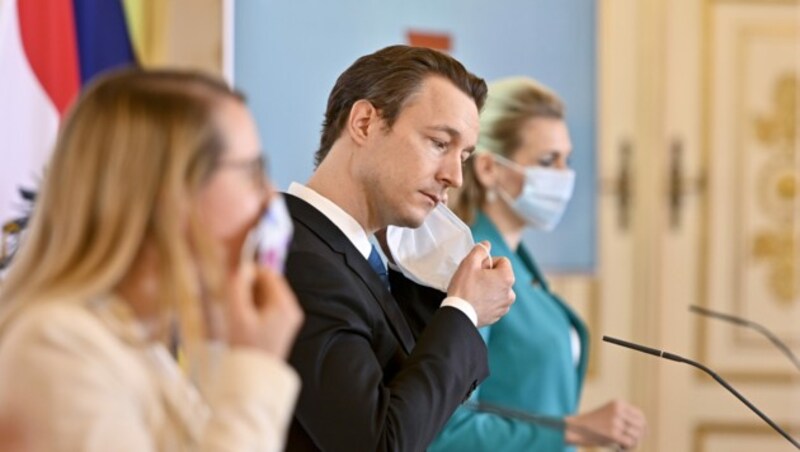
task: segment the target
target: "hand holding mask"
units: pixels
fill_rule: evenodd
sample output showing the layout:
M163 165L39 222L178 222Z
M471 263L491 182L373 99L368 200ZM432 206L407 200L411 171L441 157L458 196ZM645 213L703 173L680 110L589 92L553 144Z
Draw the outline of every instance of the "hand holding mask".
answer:
M432 211L421 226L415 229L389 226L386 233L387 244L396 265L407 278L419 284L435 288L445 293L453 275L463 259L475 245L470 229L445 205L440 203Z
M293 223L283 197L279 195L272 200L268 209L262 216L259 222L248 237L243 248L243 258L247 259L255 256L256 262L260 265L269 267L277 273L283 273L286 258L293 234Z

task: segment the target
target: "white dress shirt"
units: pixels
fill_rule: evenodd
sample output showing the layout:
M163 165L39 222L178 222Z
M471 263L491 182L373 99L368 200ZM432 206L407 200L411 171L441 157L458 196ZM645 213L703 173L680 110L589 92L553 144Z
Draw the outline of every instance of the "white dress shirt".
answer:
M310 188L294 181L288 189L288 193L302 199L318 210L334 224L349 239L364 258L368 261L372 246L369 235L353 217L332 201ZM453 296L447 296L439 306L449 306L457 309L466 315L473 324L477 326L477 314L473 306L464 299Z

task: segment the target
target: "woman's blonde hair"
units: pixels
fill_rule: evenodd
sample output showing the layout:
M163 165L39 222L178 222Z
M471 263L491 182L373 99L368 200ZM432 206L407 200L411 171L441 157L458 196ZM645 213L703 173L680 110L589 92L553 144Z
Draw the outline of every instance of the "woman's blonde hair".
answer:
M147 241L157 253L159 309L177 311L182 328L198 330L201 326L197 284L212 292L218 289L222 271L213 246L189 207L191 197L211 175L223 152L225 144L215 118L217 108L227 98L243 103L243 98L220 81L195 72L126 70L100 77L83 92L64 122L26 233L0 292L0 332L20 310L34 303L49 300L80 302L112 292L128 272Z
M488 95L480 116L480 132L477 147L477 153L491 152L510 158L521 144L520 131L525 123L534 118L564 119L564 104L553 91L533 79L522 77L512 77L499 80L489 84ZM474 168L474 162L470 161L464 166L462 187L451 195L450 206L457 215L468 224L473 224L477 211L486 200L486 191L477 179Z

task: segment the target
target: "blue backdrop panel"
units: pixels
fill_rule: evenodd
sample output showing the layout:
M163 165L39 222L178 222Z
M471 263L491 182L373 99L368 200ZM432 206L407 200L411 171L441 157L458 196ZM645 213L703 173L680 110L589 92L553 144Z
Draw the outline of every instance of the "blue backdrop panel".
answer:
M571 272L594 272L596 259L596 65L595 36L596 6L593 0L436 0L409 0L402 2L340 0L335 2L300 0L282 1L237 1L235 23L235 77L237 86L246 92L260 128L265 149L271 158L272 175L279 188L285 189L291 181L305 182L311 174L327 97L338 75L358 57L390 44L405 43L408 30L449 34L452 45L451 53L472 71L489 80L514 75L530 75L550 86L560 94L568 107L568 120L575 150L571 162L578 175L575 195L561 224L553 233L528 233L525 239L539 261L548 271Z

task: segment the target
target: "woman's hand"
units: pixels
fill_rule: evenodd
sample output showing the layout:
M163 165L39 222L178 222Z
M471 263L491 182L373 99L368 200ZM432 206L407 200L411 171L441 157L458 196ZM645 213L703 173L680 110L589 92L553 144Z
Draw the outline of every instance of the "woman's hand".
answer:
M257 348L282 359L287 357L297 333L303 321L303 312L285 278L266 267L247 262L242 264L230 282L229 289L227 316L228 341L233 346L252 347Z
M565 419L566 425L565 439L567 443L582 446L610 446L617 445L625 449L633 449L639 444L646 431L646 420L642 412L636 407L620 400L613 400L592 411L571 416Z

